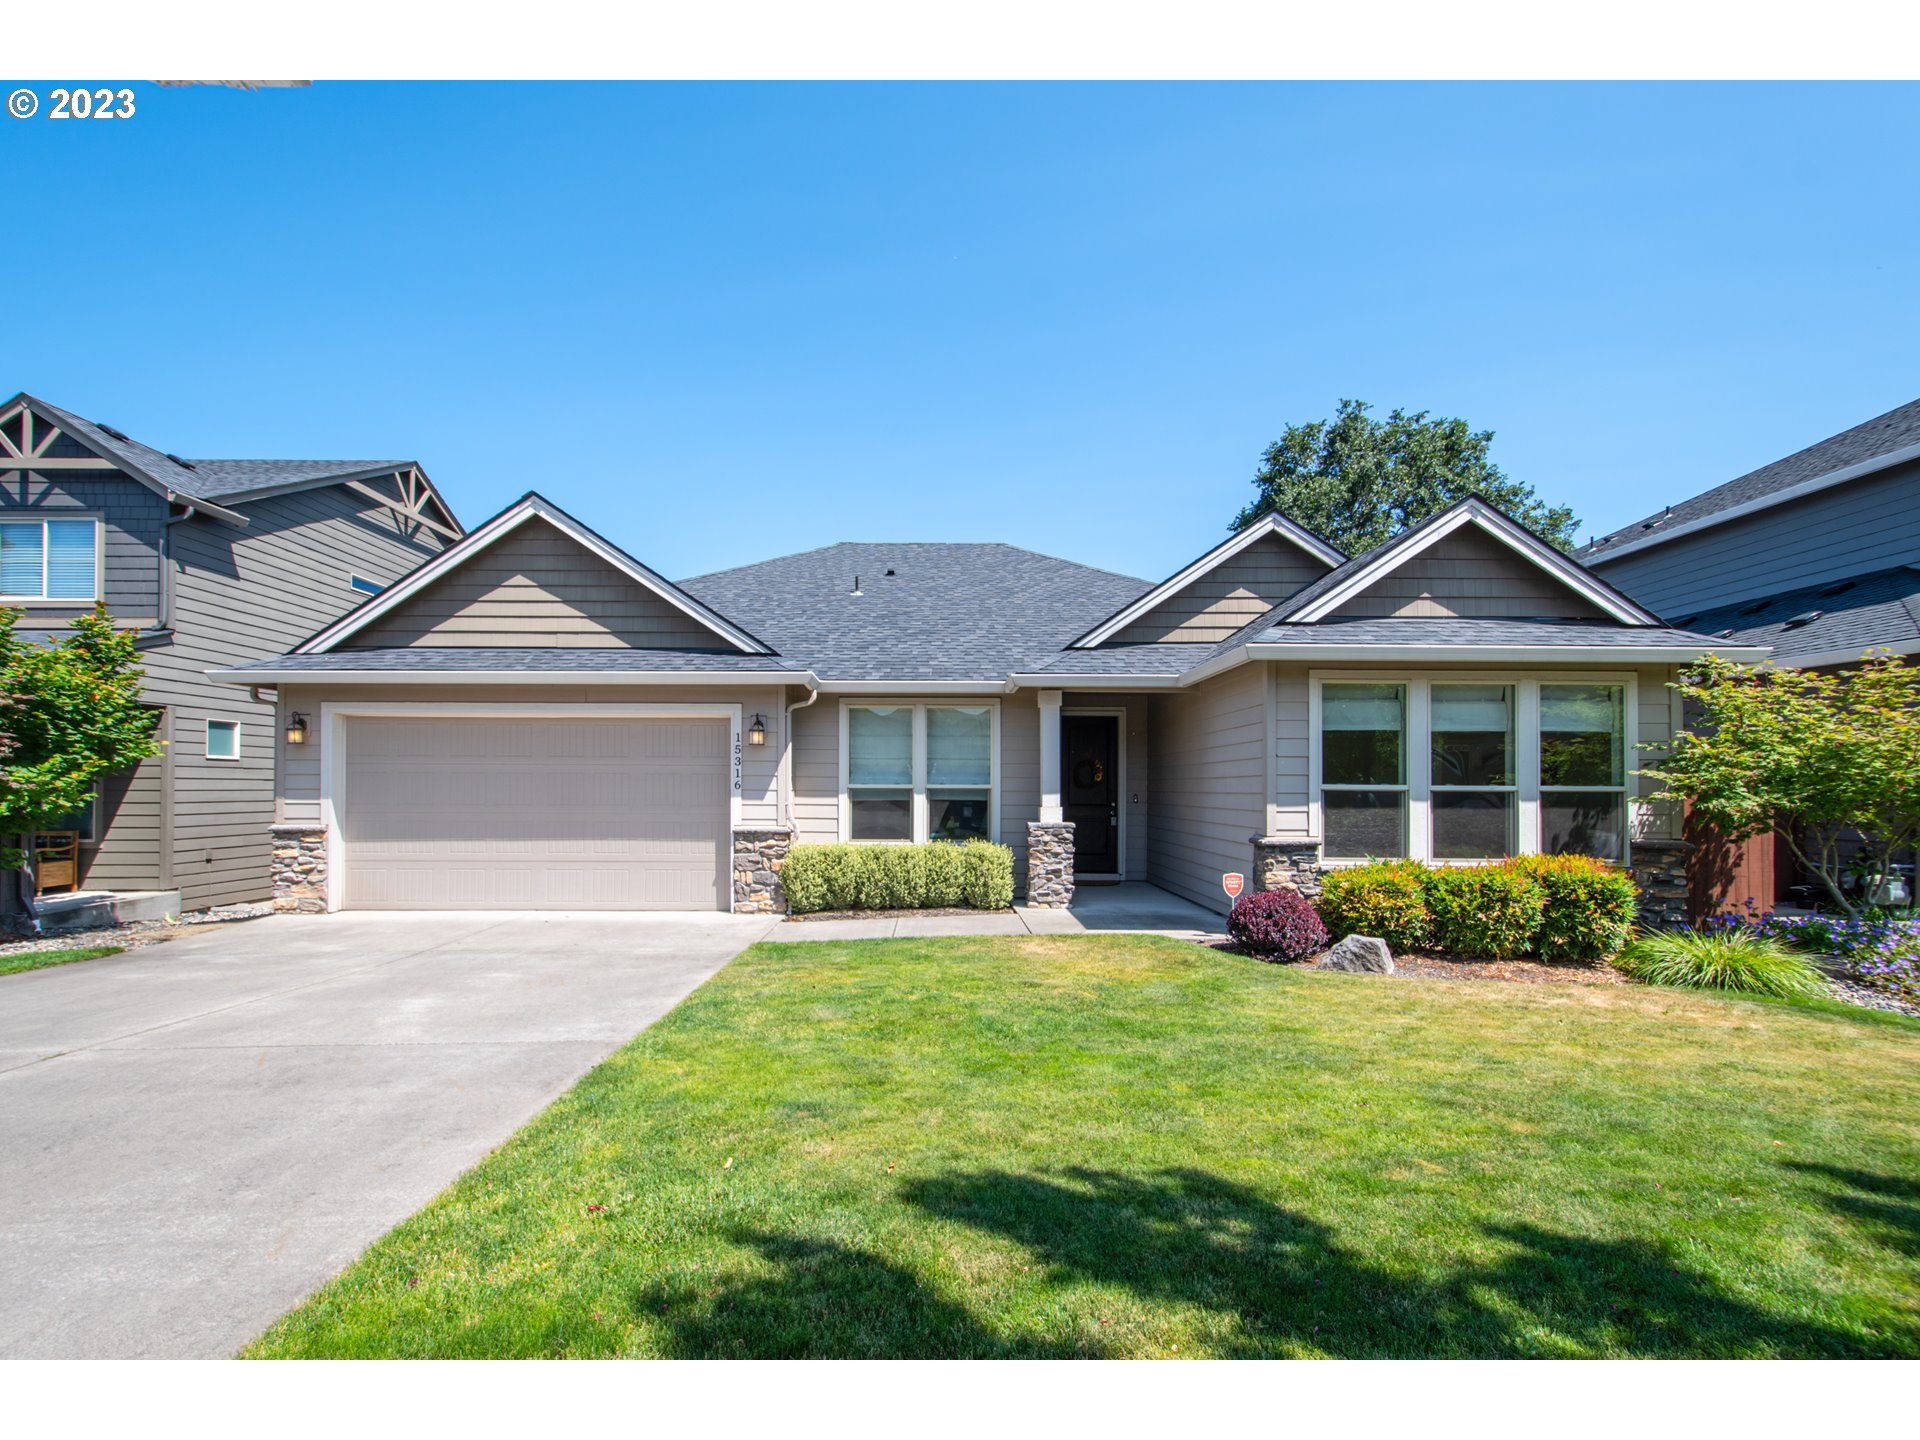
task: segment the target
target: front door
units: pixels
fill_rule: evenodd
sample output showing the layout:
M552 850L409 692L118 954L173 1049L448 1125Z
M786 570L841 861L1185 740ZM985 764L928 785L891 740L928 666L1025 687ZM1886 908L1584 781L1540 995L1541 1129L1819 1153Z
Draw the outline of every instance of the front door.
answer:
M1075 872L1087 875L1116 875L1120 874L1118 761L1119 727L1116 715L1062 715L1061 726L1063 803L1064 819L1074 824Z

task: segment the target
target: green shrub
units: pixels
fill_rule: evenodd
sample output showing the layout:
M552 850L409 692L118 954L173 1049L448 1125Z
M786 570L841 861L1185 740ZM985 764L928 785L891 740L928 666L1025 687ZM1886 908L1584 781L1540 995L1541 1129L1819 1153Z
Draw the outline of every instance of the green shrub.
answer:
M1506 959L1531 953L1543 920L1545 899L1542 889L1532 878L1499 865L1436 868L1428 872L1424 891L1433 917L1435 937L1440 947L1457 955Z
M1647 934L1616 957L1614 964L1631 978L1649 984L1742 992L1786 998L1821 996L1828 990L1823 976L1809 962L1772 940L1739 931L1704 934L1680 931Z
M781 869L781 882L788 904L795 914L839 910L973 907L1002 910L1011 904L1013 889L1012 853L1007 847L971 840L962 846L938 841L926 845L806 844L794 846Z
M1395 952L1420 949L1432 943L1433 922L1424 891L1428 872L1415 861L1389 861L1333 870L1322 877L1322 891L1315 905L1333 940L1357 934L1380 938Z
M1631 939L1636 897L1631 878L1622 870L1590 857L1571 855L1536 855L1511 858L1501 868L1534 881L1544 895L1543 918L1531 948L1545 960L1591 960L1618 953Z

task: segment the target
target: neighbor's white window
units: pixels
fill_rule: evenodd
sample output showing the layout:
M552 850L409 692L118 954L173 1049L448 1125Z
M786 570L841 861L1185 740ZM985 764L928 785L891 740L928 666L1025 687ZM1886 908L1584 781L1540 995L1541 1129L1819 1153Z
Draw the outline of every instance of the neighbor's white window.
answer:
M99 525L95 519L73 520L0 520L0 599L94 601L97 596Z
M845 706L845 838L857 841L915 841L993 837L995 707L988 705Z
M206 735L205 754L209 759L240 760L240 727L238 722L211 719L206 722Z
M1625 857L1630 802L1627 781L1629 687L1622 683L1541 681L1525 678L1438 679L1415 676L1393 681L1320 681L1318 758L1320 820L1324 854L1331 859L1412 858L1440 861L1474 861L1521 853L1582 853L1620 863Z

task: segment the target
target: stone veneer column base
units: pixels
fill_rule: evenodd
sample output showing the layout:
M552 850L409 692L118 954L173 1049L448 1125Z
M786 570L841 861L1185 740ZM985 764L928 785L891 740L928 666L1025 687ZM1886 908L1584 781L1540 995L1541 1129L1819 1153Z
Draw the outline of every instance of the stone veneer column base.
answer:
M779 876L793 844L793 830L782 826L743 826L733 829L731 910L735 913L783 914L787 908Z
M316 823L275 823L270 825L272 902L278 912L325 913L327 876L326 828Z
M1037 908L1063 908L1069 905L1074 893L1073 863L1075 825L1070 822L1028 822L1028 864L1026 905Z
M1268 836L1250 837L1254 855L1250 889L1266 891L1292 889L1312 900L1320 893L1320 876L1325 872L1321 864L1320 843L1314 840Z
M1661 930L1687 928L1690 924L1690 886L1687 870L1687 858L1694 847L1690 841L1671 839L1643 839L1633 841L1629 869L1637 893L1636 916L1642 927Z

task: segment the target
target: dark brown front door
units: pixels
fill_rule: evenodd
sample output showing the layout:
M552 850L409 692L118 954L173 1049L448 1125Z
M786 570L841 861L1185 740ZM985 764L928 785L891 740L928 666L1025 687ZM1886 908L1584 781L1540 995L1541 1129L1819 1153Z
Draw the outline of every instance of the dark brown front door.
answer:
M1118 809L1118 721L1116 716L1063 715L1061 723L1063 806L1064 820L1075 824L1075 872L1090 875L1112 875L1120 872Z

